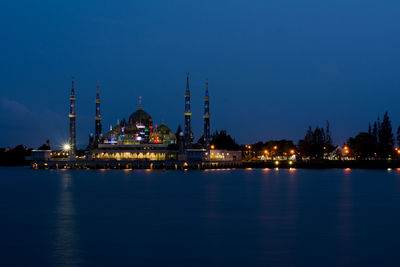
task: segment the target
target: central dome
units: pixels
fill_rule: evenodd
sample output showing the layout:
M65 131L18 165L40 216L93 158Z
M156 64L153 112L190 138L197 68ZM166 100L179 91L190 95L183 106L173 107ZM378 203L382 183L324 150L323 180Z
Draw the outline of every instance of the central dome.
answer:
M139 123L143 124L147 126L151 126L153 121L152 122L152 117L140 107L138 107L140 108L129 117L129 124L139 124Z

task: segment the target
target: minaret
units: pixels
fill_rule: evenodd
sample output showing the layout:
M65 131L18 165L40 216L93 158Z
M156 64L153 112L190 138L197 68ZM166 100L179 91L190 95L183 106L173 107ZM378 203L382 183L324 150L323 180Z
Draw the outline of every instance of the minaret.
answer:
M75 98L74 83L74 79L72 76L72 87L70 97L70 112L69 116L70 120L70 139L69 141L71 149L71 153L73 154L76 150L76 117L75 104L76 96Z
M99 80L97 83L97 92L95 101L96 105L95 125L95 141L94 139L95 145L99 144L101 136L102 130L101 119L100 107L100 103L99 86Z
M209 150L210 146L210 121L209 106L209 102L208 83L208 78L206 78L206 87L204 101L204 116L203 114L204 121L204 145L207 150Z
M184 148L186 149L190 149L191 147L191 137L192 133L191 128L191 114L192 116L190 105L190 98L189 79L189 73L187 73L187 82L185 96L185 111L184 113L185 117L185 121L184 140Z

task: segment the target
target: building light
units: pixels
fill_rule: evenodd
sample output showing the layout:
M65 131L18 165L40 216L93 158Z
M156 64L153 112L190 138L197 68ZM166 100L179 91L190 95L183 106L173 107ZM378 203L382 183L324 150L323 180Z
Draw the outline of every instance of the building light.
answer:
M69 151L71 148L70 144L67 143L63 145L63 148L65 151Z
M290 149L290 154L294 154L295 152L296 151L292 149L291 151Z
M215 149L215 146L213 145L210 146L211 149Z

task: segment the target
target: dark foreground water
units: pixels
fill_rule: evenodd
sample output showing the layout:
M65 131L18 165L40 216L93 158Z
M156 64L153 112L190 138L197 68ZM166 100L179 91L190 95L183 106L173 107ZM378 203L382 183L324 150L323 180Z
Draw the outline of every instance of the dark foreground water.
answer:
M259 170L166 171L137 170L133 171L55 170L32 170L25 168L0 168L0 266L246 266L400 266L400 171L374 170Z

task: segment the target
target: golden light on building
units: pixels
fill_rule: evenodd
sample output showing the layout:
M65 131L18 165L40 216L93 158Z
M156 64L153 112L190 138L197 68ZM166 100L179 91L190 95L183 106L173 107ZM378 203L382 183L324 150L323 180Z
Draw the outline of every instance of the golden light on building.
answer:
M274 146L273 149L276 150L279 148L276 146Z
M293 148L291 151L290 149L290 154L294 154L295 152L295 150Z
M210 146L211 149L215 149L215 146L213 145Z

